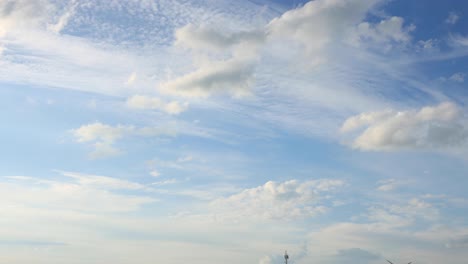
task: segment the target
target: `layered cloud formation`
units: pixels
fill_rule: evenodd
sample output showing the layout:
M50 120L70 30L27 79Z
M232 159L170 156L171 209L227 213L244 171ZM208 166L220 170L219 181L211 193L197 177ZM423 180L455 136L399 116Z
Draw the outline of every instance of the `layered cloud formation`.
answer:
M466 7L459 3L427 2L424 11L402 0L316 0L292 5L283 1L218 1L146 0L142 1L68 0L11 1L0 1L0 92L2 127L2 155L0 161L1 221L0 262L10 263L103 263L153 263L161 255L172 263L279 263L286 248L293 263L381 263L388 259L401 263L466 262L468 198L466 192L468 121L466 115L467 35Z

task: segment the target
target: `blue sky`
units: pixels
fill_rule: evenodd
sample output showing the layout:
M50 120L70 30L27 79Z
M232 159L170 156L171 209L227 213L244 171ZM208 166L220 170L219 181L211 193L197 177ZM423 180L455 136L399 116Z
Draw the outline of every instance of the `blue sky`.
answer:
M467 212L468 134L467 101L468 63L468 4L460 1L346 0L274 1L84 0L8 0L0 2L0 96L1 110L0 209L0 263L146 263L164 260L168 263L281 263L284 250L289 251L291 263L384 263L386 258L398 263L466 263L468 240Z

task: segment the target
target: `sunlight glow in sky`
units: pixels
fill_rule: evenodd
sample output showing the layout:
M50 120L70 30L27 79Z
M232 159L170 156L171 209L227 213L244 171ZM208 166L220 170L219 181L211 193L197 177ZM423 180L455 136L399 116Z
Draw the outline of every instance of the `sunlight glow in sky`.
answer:
M0 0L0 132L0 263L21 264L136 264L283 263L282 255L287 248L291 264L386 263L386 259L399 263L431 264L435 263L466 264L468 245L468 2L455 0L295 0Z

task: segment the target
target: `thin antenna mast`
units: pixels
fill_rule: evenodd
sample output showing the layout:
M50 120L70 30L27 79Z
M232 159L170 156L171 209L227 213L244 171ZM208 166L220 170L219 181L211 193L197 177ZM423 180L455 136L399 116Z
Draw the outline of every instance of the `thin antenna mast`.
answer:
M284 255L285 263L286 264L288 264L288 261L289 257L287 253L287 252L286 250Z

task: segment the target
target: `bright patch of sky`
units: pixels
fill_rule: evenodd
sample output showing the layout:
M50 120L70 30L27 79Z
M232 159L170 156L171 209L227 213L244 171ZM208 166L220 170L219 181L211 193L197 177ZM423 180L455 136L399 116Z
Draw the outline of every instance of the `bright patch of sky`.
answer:
M468 4L463 1L370 0L256 1L116 0L0 0L0 101L2 108L0 175L0 263L155 263L282 263L282 254L287 248L291 263L384 263L386 258L396 263L465 263L468 237L468 161L468 87Z

